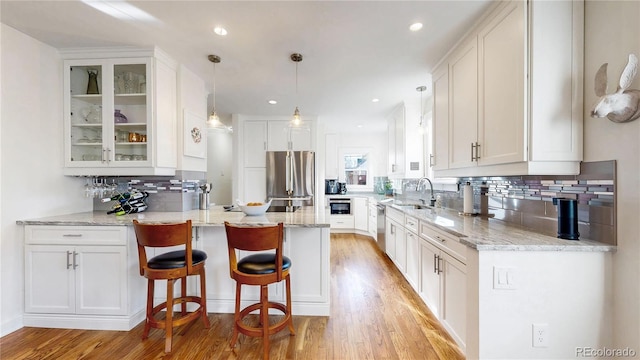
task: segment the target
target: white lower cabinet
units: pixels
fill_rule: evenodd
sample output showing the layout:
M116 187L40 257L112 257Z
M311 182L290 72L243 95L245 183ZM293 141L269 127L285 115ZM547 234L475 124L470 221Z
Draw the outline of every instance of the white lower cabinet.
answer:
M466 272L466 246L460 243L457 238L438 230L423 222L420 222L420 243L421 273L419 293L423 300L464 352L466 341L465 337L466 331L466 283L467 279Z
M354 215L330 215L330 225L331 229L347 229L353 231L355 224Z
M329 228L285 228L284 254L291 259L292 265L290 272L293 309L294 315L329 316ZM212 227L199 227L197 247L207 253L207 258L205 266L206 272L207 311L214 313L234 313L235 290L236 282L230 278L226 236L224 227ZM243 307L259 299L259 286L242 286L242 300ZM285 301L284 282L269 285L269 296L272 301ZM239 258L247 255L240 251Z
M354 224L355 230L364 232L368 232L368 222L369 214L368 203L367 198L363 197L353 197L354 213Z
M137 253L132 254L131 250L135 250L135 246L128 246L127 236L127 227L121 226L104 227L94 226L85 227L75 226L25 226L25 311L24 322L26 326L67 328L128 330L137 324L144 315L144 284L137 270ZM130 296L140 297L129 302Z
M375 201L371 200L369 200L368 209L368 234L375 239L377 238L377 207Z
M420 259L419 238L417 234L411 231L407 230L405 233L406 255L406 261L405 276L411 286L415 289L419 289L420 271Z

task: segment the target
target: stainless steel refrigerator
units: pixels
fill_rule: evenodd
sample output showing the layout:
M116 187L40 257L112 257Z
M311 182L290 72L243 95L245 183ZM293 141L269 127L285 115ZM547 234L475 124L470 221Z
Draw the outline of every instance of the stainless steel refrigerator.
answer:
M293 211L300 206L312 206L314 202L315 178L315 153L311 151L268 151L266 155L267 189L267 199L272 199L272 211Z

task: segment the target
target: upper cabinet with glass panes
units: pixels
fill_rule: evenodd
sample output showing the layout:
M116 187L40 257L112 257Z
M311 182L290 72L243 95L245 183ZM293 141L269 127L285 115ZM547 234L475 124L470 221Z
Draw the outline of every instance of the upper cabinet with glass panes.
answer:
M176 64L158 49L129 52L114 52L118 57L109 57L105 51L75 51L63 52L64 63L65 175L174 175L177 160L176 133Z

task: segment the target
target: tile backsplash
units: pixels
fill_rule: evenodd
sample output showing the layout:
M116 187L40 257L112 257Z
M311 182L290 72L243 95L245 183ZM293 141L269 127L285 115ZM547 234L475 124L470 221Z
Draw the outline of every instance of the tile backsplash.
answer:
M178 171L175 176L153 176L131 177L107 177L107 183L114 181L118 184L118 190L122 192L131 189L136 189L140 191L145 191L150 194L146 201L148 207L147 211L174 212L179 212L193 210L199 208L199 200L198 196L199 186L206 181L206 173L202 172L186 171ZM94 199L93 207L94 211L107 211L111 209L113 203L103 203L98 199Z
M496 219L520 225L551 236L557 236L557 211L551 200L556 197L570 198L578 200L578 222L580 237L616 245L616 200L615 191L616 161L582 162L580 175L571 176L521 176L462 178L457 179L459 189L452 191L435 191L440 196L443 207L461 211L463 210L462 184L469 182L474 188L474 207L477 212L489 215ZM415 193L416 179L403 181L404 197L426 196Z

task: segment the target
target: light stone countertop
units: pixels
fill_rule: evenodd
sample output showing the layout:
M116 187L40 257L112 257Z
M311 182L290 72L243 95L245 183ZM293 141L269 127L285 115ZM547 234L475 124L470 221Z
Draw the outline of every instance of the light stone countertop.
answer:
M330 226L328 209L316 209L312 207L303 207L292 213L280 212L268 212L262 216L246 216L242 211L226 211L220 206L214 206L209 210L194 210L182 212L146 212L117 216L102 211L78 213L17 221L17 225L57 225L80 226L131 226L134 219L144 222L181 222L191 219L193 226L223 226L225 221L232 223L257 225L283 222L285 227L300 227L321 228Z
M386 204L405 213L405 214L427 222L435 227L458 237L461 243L476 250L511 251L585 251L612 252L616 251L616 246L582 238L578 241L561 239L551 236L540 234L526 228L488 217L478 216L467 216L461 215L456 211L438 208L428 209L409 209L398 206L391 202Z

